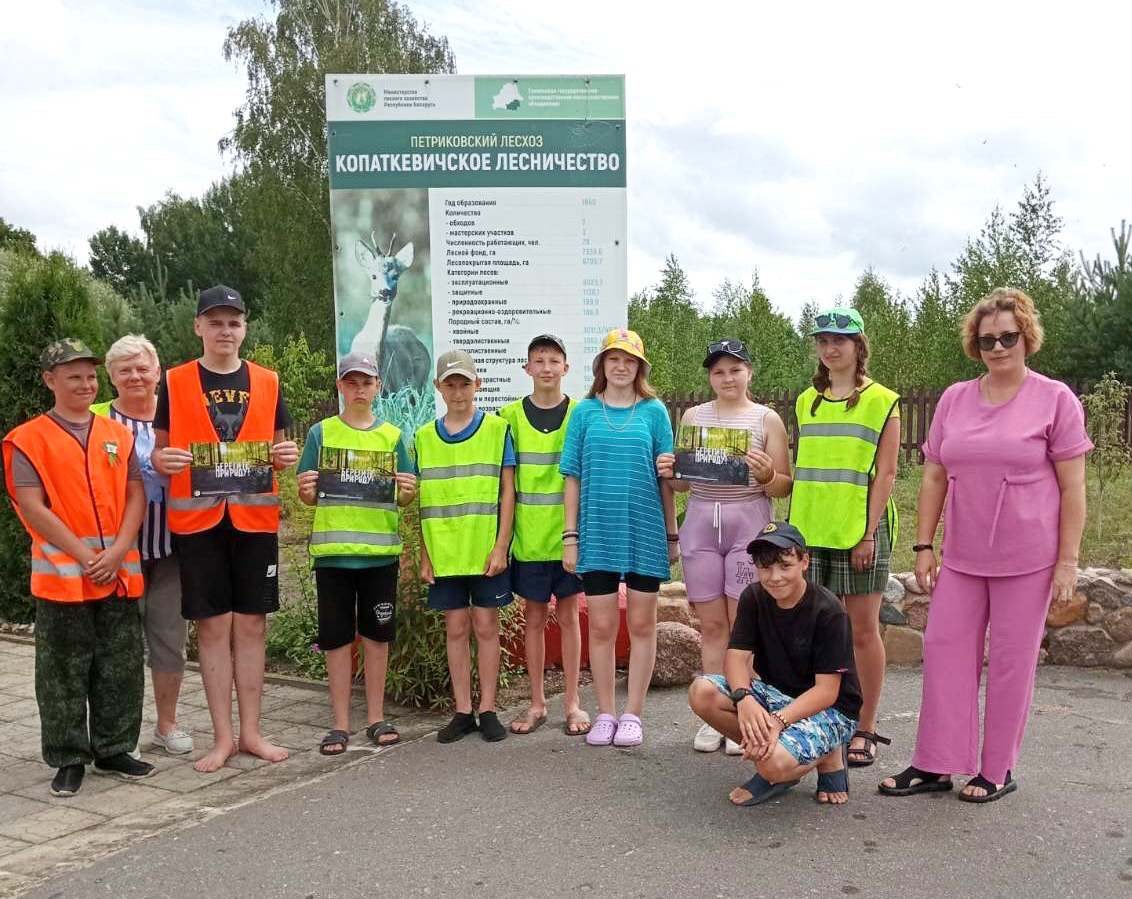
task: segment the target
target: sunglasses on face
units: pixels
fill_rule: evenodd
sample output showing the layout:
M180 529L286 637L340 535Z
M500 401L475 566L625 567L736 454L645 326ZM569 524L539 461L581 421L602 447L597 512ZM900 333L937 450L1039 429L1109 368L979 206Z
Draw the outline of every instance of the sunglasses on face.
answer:
M833 324L840 328L846 328L855 323L849 316L841 314L822 314L817 316L815 320L817 327L822 328L826 328Z
M1006 332L1000 335L979 335L977 339L977 343L980 350L984 352L991 352L994 348L996 343L1000 343L1004 349L1010 349L1016 345L1021 335L1020 331L1013 331L1011 332Z

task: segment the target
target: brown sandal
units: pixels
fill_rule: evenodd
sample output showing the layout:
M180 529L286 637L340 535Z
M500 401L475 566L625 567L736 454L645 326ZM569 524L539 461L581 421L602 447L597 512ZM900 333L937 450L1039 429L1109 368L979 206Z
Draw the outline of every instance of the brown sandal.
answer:
M858 749L848 748L848 766L860 768L871 766L876 761L878 744L891 745L891 740L874 732L862 730L857 730L850 740L860 738L865 741L865 747Z

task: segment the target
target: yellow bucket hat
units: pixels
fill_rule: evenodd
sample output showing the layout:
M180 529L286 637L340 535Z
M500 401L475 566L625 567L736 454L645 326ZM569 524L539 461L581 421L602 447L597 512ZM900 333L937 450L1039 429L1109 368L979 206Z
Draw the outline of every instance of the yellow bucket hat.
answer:
M624 328L615 328L607 333L604 338L600 349L593 361L593 373L597 375L603 354L610 350L620 350L640 360L646 377L651 369L651 365L645 355L643 343L639 335L634 331Z

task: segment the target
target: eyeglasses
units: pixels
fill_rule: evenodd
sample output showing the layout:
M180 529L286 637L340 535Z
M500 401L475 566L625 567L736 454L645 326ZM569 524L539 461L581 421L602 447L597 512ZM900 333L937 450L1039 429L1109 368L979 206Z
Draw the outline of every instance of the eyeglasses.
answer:
M1020 331L1004 332L999 335L979 335L977 338L977 343L980 350L984 352L989 352L993 350L996 343L1000 343L1004 349L1010 349L1016 345L1021 335Z
M715 342L709 345L708 350L708 355L712 355L721 352L726 353L745 352L745 346L739 341L735 341L728 339Z
M855 323L852 318L847 315L839 314L821 314L816 317L815 322L818 328L826 328L833 324L840 328L844 329Z

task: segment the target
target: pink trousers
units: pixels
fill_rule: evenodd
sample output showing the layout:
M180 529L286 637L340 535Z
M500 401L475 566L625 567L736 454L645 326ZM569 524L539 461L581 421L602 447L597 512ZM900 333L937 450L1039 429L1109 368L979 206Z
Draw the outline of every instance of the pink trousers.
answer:
M1031 704L1038 656L1051 594L1053 567L1014 577L983 577L963 574L944 567L933 591L925 634L922 693L916 747L911 764L922 770L942 774L981 774L991 782L1001 784L1017 760ZM979 692L988 622L990 627L983 740L980 764Z

